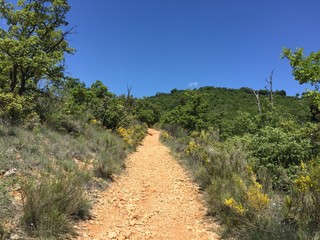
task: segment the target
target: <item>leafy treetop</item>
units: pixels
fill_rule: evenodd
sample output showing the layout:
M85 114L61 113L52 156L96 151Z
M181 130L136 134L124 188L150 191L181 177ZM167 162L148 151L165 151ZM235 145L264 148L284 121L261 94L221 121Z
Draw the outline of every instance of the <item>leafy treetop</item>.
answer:
M311 52L309 56L304 56L304 49L302 48L298 48L294 53L291 49L285 48L283 50L282 58L287 58L290 62L291 67L292 66L293 70L293 74L296 80L298 80L300 84L307 83L311 84L317 88L318 90L319 86L318 85L320 81L320 51L318 52Z
M64 53L73 53L74 49L70 48L67 40L67 36L72 33L73 29L63 30L69 24L66 20L66 15L70 8L66 0L19 0L16 7L12 4L4 0L0 0L0 18L6 20L7 29L0 29L0 86L4 91L18 93L21 95L27 91L39 91L41 87L59 83L63 77L64 67Z

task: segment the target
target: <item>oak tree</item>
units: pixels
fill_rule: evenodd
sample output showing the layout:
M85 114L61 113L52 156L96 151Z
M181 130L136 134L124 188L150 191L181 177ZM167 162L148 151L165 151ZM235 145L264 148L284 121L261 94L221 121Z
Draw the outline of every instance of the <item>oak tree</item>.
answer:
M66 52L71 54L75 51L69 45L67 38L73 31L73 28L67 28L68 22L66 19L66 14L70 9L67 0L19 0L16 6L4 0L0 0L0 19L6 22L5 26L0 27L0 88L5 92L17 93L21 95L28 91L34 92L44 90L47 86L61 82L64 75L65 66L64 61Z

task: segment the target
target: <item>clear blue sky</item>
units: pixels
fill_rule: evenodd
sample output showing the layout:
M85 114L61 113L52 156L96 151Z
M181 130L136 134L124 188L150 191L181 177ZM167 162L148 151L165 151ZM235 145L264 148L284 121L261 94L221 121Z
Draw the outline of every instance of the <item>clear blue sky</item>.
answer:
M248 0L96 0L87 1L70 0L71 9L68 15L70 25L76 25L77 34L70 36L70 43L77 51L75 55L67 57L67 70L72 77L78 78L89 86L96 80L100 80L113 92L117 94L126 93L127 86L132 87L132 94L137 97L149 96L161 92L170 92L171 88L184 89L205 86L227 87L231 88L250 87L256 89L263 89L266 84L264 79L269 77L270 73L274 68L274 89L285 89L289 95L304 91L308 86L300 84L293 79L289 62L280 58L283 47L295 48L302 47L308 52L320 50L320 0L270 0L266 1Z

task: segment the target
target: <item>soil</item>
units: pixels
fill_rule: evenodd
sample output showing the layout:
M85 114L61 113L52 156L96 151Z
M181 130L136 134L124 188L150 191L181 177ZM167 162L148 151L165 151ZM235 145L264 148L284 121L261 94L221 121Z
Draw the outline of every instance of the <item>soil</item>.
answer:
M146 137L135 153L133 153L126 161L126 170L112 182L110 186L106 191L99 193L97 200L93 207L93 218L76 226L79 235L76 239L80 240L125 239L139 240L144 239L203 240L214 239L220 239L218 235L213 231L218 231L218 225L211 219L206 216L206 209L203 204L203 200L200 192L198 188L191 180L187 173L170 154L169 149L160 143L159 138L160 132L150 128Z

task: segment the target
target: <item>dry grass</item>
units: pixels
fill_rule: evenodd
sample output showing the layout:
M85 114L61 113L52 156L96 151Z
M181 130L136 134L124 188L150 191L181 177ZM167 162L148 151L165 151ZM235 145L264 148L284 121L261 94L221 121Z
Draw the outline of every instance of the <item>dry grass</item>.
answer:
M56 239L63 238L64 234L72 233L72 220L85 218L90 216L90 203L88 195L92 188L102 185L100 177L109 181L112 175L120 172L124 165L124 159L131 150L132 146L127 146L121 138L101 127L90 125L83 126L76 134L56 131L42 125L36 126L32 130L18 126L0 124L0 171L5 172L13 168L17 169L16 174L9 177L0 177L0 236L6 232L10 235L23 229L32 236L45 239ZM22 197L21 201L13 201L12 192L17 189L21 193ZM13 218L12 213L13 209L22 209L15 214L20 216L20 222Z

